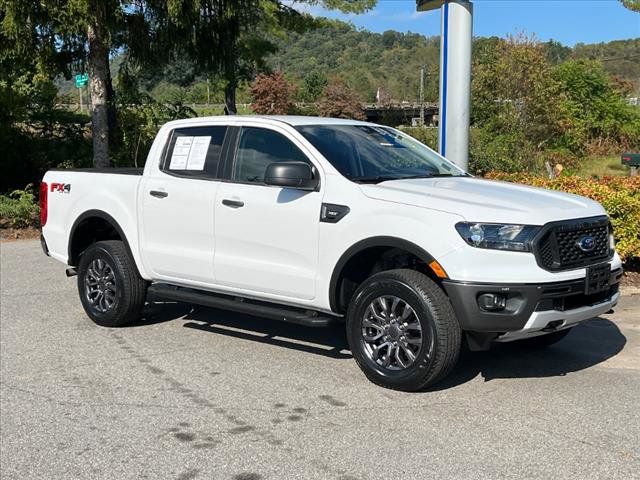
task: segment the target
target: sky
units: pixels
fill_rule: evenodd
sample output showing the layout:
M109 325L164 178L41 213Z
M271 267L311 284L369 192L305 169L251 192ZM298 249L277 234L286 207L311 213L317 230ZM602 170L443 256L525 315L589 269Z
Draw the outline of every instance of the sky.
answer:
M577 43L595 43L621 39L640 38L640 14L624 8L618 0L474 0L474 36L504 36L511 33L523 32L536 35L542 41L553 39L571 47ZM340 19L351 22L357 27L376 32L382 32L386 30L409 31L426 35L439 35L440 25L439 11L425 12L416 12L415 0L379 0L376 8L364 14L357 15L328 11L318 7L303 7L292 0L296 8L305 10L314 15Z

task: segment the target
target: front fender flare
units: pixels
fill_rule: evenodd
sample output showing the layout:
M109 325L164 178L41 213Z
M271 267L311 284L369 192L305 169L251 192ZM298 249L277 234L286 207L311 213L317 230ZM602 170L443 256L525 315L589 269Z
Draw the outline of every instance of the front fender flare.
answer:
M360 252L373 247L385 247L396 248L407 251L417 257L428 265L434 260L434 257L421 247L409 241L397 237L387 236L377 236L361 240L350 247L344 252L336 264L333 270L329 286L329 299L330 307L333 312L339 313L337 293L338 282L346 265L351 258Z

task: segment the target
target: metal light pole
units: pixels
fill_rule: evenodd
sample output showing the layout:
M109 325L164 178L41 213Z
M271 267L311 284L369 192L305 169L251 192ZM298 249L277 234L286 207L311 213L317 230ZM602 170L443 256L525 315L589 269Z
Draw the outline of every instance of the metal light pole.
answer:
M470 110L471 61L473 5L470 1L462 0L417 0L417 7L419 11L425 11L441 8L440 82L439 123L439 151L444 156L466 170L468 165Z

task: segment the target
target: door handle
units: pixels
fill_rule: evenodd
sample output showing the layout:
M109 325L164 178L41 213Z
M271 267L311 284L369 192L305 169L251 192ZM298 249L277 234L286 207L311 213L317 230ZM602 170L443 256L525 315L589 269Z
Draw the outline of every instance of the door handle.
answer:
M148 193L152 196L158 198L164 198L168 196L168 192L162 191L152 190Z
M239 208L244 206L244 202L243 201L227 199L223 199L222 202L223 205L233 208Z

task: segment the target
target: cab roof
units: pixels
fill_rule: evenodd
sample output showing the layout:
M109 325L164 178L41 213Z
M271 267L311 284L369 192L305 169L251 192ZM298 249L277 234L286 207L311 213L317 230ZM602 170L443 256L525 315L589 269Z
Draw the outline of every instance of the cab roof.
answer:
M312 116L277 116L256 116L256 118L261 118L283 122L293 126L308 125L347 125L360 124L365 125L370 123L357 120L336 118Z
M197 117L172 121L167 123L173 126L185 124L202 123L210 122L215 123L224 123L233 124L238 121L247 120L262 120L266 123L274 122L287 124L292 126L313 125L373 125L372 123L347 119L311 116L265 115L243 115L227 116L222 115L218 116Z

